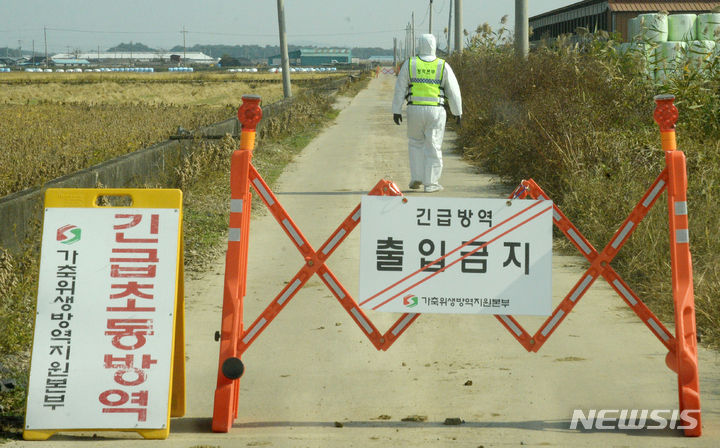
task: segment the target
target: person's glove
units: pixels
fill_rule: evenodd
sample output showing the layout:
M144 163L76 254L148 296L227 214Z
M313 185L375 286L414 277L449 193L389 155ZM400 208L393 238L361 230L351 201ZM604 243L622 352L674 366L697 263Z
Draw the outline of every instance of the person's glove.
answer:
M458 127L462 127L462 123L461 116L456 116L456 123Z
M402 121L402 115L400 114L393 114L393 121L394 121L396 125L400 125L400 124Z

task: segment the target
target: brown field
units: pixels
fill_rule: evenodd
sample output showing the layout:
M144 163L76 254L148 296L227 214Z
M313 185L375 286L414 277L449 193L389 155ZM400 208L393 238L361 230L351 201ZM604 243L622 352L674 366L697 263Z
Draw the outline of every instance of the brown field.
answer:
M93 165L114 157L137 150L168 138L180 127L190 130L232 117L244 94L256 94L261 96L265 105L282 99L282 87L279 74L259 73L38 73L3 73L0 79L0 197L28 188L38 186L49 180ZM300 95L305 88L319 86L344 74L293 73L293 94Z
M37 73L13 72L0 75L0 104L34 104L47 101L69 103L114 104L141 103L145 104L208 105L220 106L239 104L242 95L250 93L260 95L266 104L282 99L281 75L269 73ZM326 80L344 76L343 74L298 73L292 75L294 91L300 92L304 86L319 84Z

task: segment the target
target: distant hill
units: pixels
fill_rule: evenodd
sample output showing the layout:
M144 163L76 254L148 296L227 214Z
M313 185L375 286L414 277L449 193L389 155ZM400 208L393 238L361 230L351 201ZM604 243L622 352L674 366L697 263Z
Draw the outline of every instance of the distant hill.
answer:
M135 43L132 42L128 43L121 43L115 47L109 48L105 51L110 52L128 52L132 51L137 52L156 52L157 50L147 46L141 43Z
M16 58L21 57L18 48L17 48L0 47L0 57L5 57ZM28 54L32 53L25 50L22 50L22 55Z
M358 47L352 49L352 56L362 59L366 59L372 56L393 56L393 49L385 49L378 47Z
M214 57L219 57L227 55L237 59L264 59L279 54L280 51L279 46L273 46L267 45L263 47L256 45L220 45L222 44L208 45L199 44L192 47L187 47L185 50L189 52L201 52ZM176 46L168 50L172 52L183 52L183 46ZM301 48L300 46L288 45L288 50L291 51Z

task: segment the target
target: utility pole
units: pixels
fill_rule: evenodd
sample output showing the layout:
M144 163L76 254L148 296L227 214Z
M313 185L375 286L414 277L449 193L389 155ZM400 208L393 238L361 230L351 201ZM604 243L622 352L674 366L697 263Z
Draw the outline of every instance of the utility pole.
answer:
M284 8L283 0L277 0L279 35L281 55L282 74L284 98L288 98L292 97L290 79L290 73L286 34Z
M432 34L432 29L433 9L433 0L430 0L429 9L429 34Z
M409 56L413 57L416 55L416 51L415 44L416 46L415 33L415 27L414 12L413 10L411 17L412 21L411 22L411 55Z
M186 31L184 24L183 26L182 32L183 36L183 59L182 63L183 67L185 65L186 57L186 36L188 31Z
M19 57L22 58L22 41L20 40L18 40L18 46Z
M455 39L454 46L456 52L462 53L464 44L463 41L464 35L463 31L462 18L462 0L455 0Z
M98 45L97 50L97 56L98 64L100 64L100 45Z
M515 52L517 57L527 58L529 51L529 34L528 11L528 0L515 0Z
M406 27L406 32L404 50L403 59L409 59L410 55L409 53L411 48L410 44L411 36L410 28L410 24L409 21Z
M47 68L48 59L47 40L47 35L46 31L47 29L48 28L44 27L44 40L45 54L45 58L44 65L45 63L45 68Z
M447 32L447 53L450 54L451 52L451 46L452 24L452 15L454 0L450 0L449 5L449 14Z
M32 64L34 65L36 61L35 60L35 42L33 38L32 43Z
M394 69L397 65L397 39L395 36L393 39L393 67Z

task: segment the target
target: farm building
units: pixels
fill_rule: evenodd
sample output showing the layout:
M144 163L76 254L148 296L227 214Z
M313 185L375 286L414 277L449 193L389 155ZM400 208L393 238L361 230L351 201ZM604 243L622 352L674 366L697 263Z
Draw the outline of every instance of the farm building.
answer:
M289 65L301 65L300 60L301 50L297 50L293 51L289 51L288 53ZM269 57L267 61L268 65L273 66L277 66L281 65L281 55L274 55L276 56Z
M628 21L640 14L657 12L663 10L671 13L702 13L709 12L715 7L720 6L720 1L667 1L609 0L584 0L571 5L534 16L529 19L529 24L533 32L530 40L537 40L557 37L562 34L573 33L579 27L585 27L592 31L596 29L611 32L619 32L624 40L628 40Z
M0 64L10 66L14 65L18 62L18 58L10 57L0 57Z
M138 63L178 63L182 62L186 65L203 64L207 65L217 63L217 60L201 52L186 52L184 55L182 51L180 52L99 52L75 53L60 53L51 57L53 61L68 59L85 59L93 63L114 65Z
M52 60L55 65L59 67L84 66L91 64L87 59L67 59L53 58Z
M302 49L288 52L288 56L290 65L309 66L314 66L334 64L338 63L345 64L352 63L351 50L342 48L310 48L308 49ZM281 64L281 55L276 55L268 58L268 65L277 66Z

